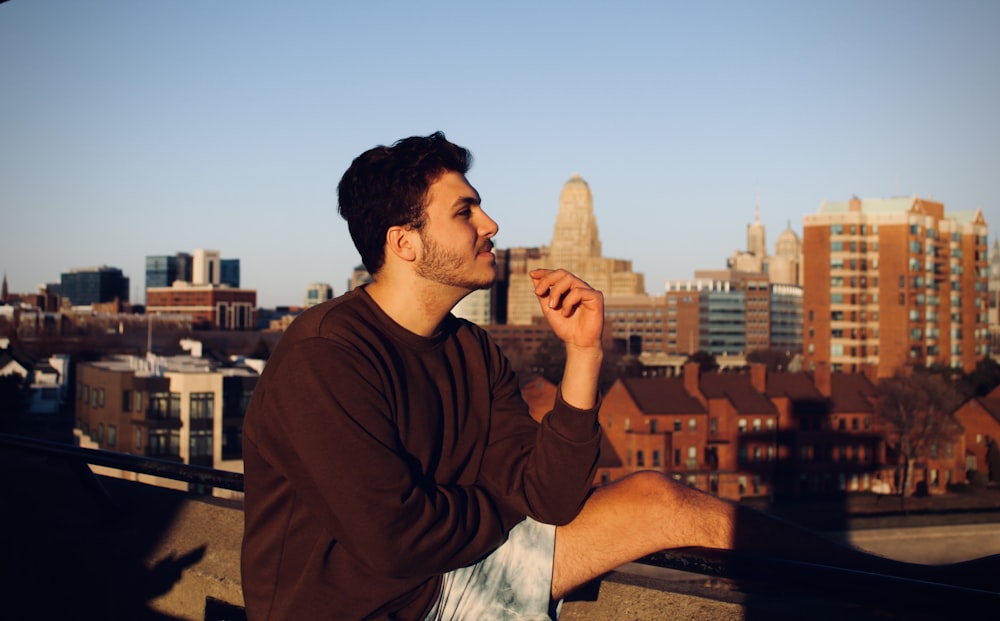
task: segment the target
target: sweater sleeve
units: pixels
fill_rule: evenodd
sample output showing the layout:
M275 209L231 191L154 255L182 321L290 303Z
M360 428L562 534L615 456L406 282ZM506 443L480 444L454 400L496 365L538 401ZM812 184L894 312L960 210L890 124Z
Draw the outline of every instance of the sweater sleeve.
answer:
M539 425L531 418L519 390L516 378L503 354L496 348L494 353L493 406L490 436L484 459L481 478L485 487L496 497L499 504L545 523L560 525L566 524L578 514L590 492L598 461L601 433L597 417L599 403L593 409L581 410L567 405L558 392L553 407Z
M261 397L269 414L264 431L257 439L258 446L265 438L270 445L259 449L283 471L298 499L344 550L375 574L393 577L434 576L474 562L503 542L507 531L491 495L480 485L439 485L422 477L419 466L401 445L381 378L370 361L348 348L335 348L328 339L315 338L302 341L284 357Z

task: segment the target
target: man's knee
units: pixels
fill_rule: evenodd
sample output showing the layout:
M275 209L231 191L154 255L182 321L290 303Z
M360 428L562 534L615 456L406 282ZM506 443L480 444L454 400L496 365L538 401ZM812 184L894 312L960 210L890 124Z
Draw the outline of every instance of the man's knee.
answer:
M643 470L631 474L619 480L623 492L641 497L658 499L669 493L676 485L675 481L663 473L651 470Z

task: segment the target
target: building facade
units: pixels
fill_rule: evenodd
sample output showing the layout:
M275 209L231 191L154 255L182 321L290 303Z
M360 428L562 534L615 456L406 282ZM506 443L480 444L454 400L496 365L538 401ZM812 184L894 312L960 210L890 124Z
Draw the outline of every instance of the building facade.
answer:
M332 286L326 283L311 283L306 289L304 300L304 307L308 308L329 300L333 298L334 292Z
M981 211L946 214L942 203L919 198L863 199L854 198L847 202L822 204L819 213L804 218L804 358L807 370L825 362L835 371L866 371L885 378L907 364L940 365L971 371L978 360L988 354L987 226Z
M150 315L187 315L191 317L193 327L200 329L239 330L250 330L256 328L257 295L255 290L236 289L223 285L197 285L176 281L171 287L146 289L146 312Z
M256 372L244 367L221 368L208 360L188 356L139 358L134 356L118 356L94 362L79 363L76 368L75 436L81 446L234 471L242 471L242 431L243 417L258 376ZM114 475L134 477L163 486L187 489L187 484L150 475L136 475L132 473L107 472Z
M672 355L689 355L701 350L718 357L742 355L754 351L776 349L792 354L800 352L802 348L802 290L798 286L773 284L765 273L730 270L705 270L695 272L695 279L666 282L666 324L665 353Z
M89 306L95 304L113 302L129 302L129 278L123 275L122 270L114 267L101 266L93 268L77 268L61 274L60 283L60 294L64 305L68 304L72 306Z
M598 468L596 484L604 484L640 470L657 470L691 486L731 500L759 497L796 498L835 496L852 492L899 492L901 468L888 448L886 431L878 428L872 401L873 383L863 374L768 372L764 365L753 365L748 372L699 373L697 363L688 363L679 377L620 378L604 396L598 416L605 434L622 464ZM915 465L911 491L922 483L930 493L944 493L948 484L965 480L965 438L958 437Z

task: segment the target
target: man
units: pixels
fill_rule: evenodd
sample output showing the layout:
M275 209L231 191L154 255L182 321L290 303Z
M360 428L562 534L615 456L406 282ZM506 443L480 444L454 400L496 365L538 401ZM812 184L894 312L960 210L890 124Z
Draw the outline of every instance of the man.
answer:
M689 546L783 553L792 558L818 553L826 561L856 566L858 554L705 494L653 472L641 473L591 491L600 438L597 377L602 360L603 296L577 277L558 268L530 273L544 317L567 348L565 369L552 410L537 424L530 416L509 363L484 330L449 313L470 292L493 284L495 269L492 240L498 229L465 176L472 160L468 152L438 133L368 150L353 162L338 186L340 209L373 283L304 312L287 330L261 377L245 418L246 524L242 565L246 610L251 621L299 619L545 619L552 605L571 589L623 563L659 550Z

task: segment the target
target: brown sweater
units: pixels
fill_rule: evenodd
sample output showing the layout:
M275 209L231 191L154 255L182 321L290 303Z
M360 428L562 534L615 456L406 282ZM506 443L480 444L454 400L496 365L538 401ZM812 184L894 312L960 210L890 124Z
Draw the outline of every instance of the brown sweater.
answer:
M246 487L242 579L248 617L252 621L296 619L422 619L437 593L441 573L475 562L503 542L509 529L527 515L545 523L564 524L577 515L590 489L599 449L600 432L595 410L576 410L559 399L540 425L530 418L509 363L482 328L449 315L438 336L423 339L390 320L362 288L304 312L290 327L272 355L254 393L245 420L243 445Z

